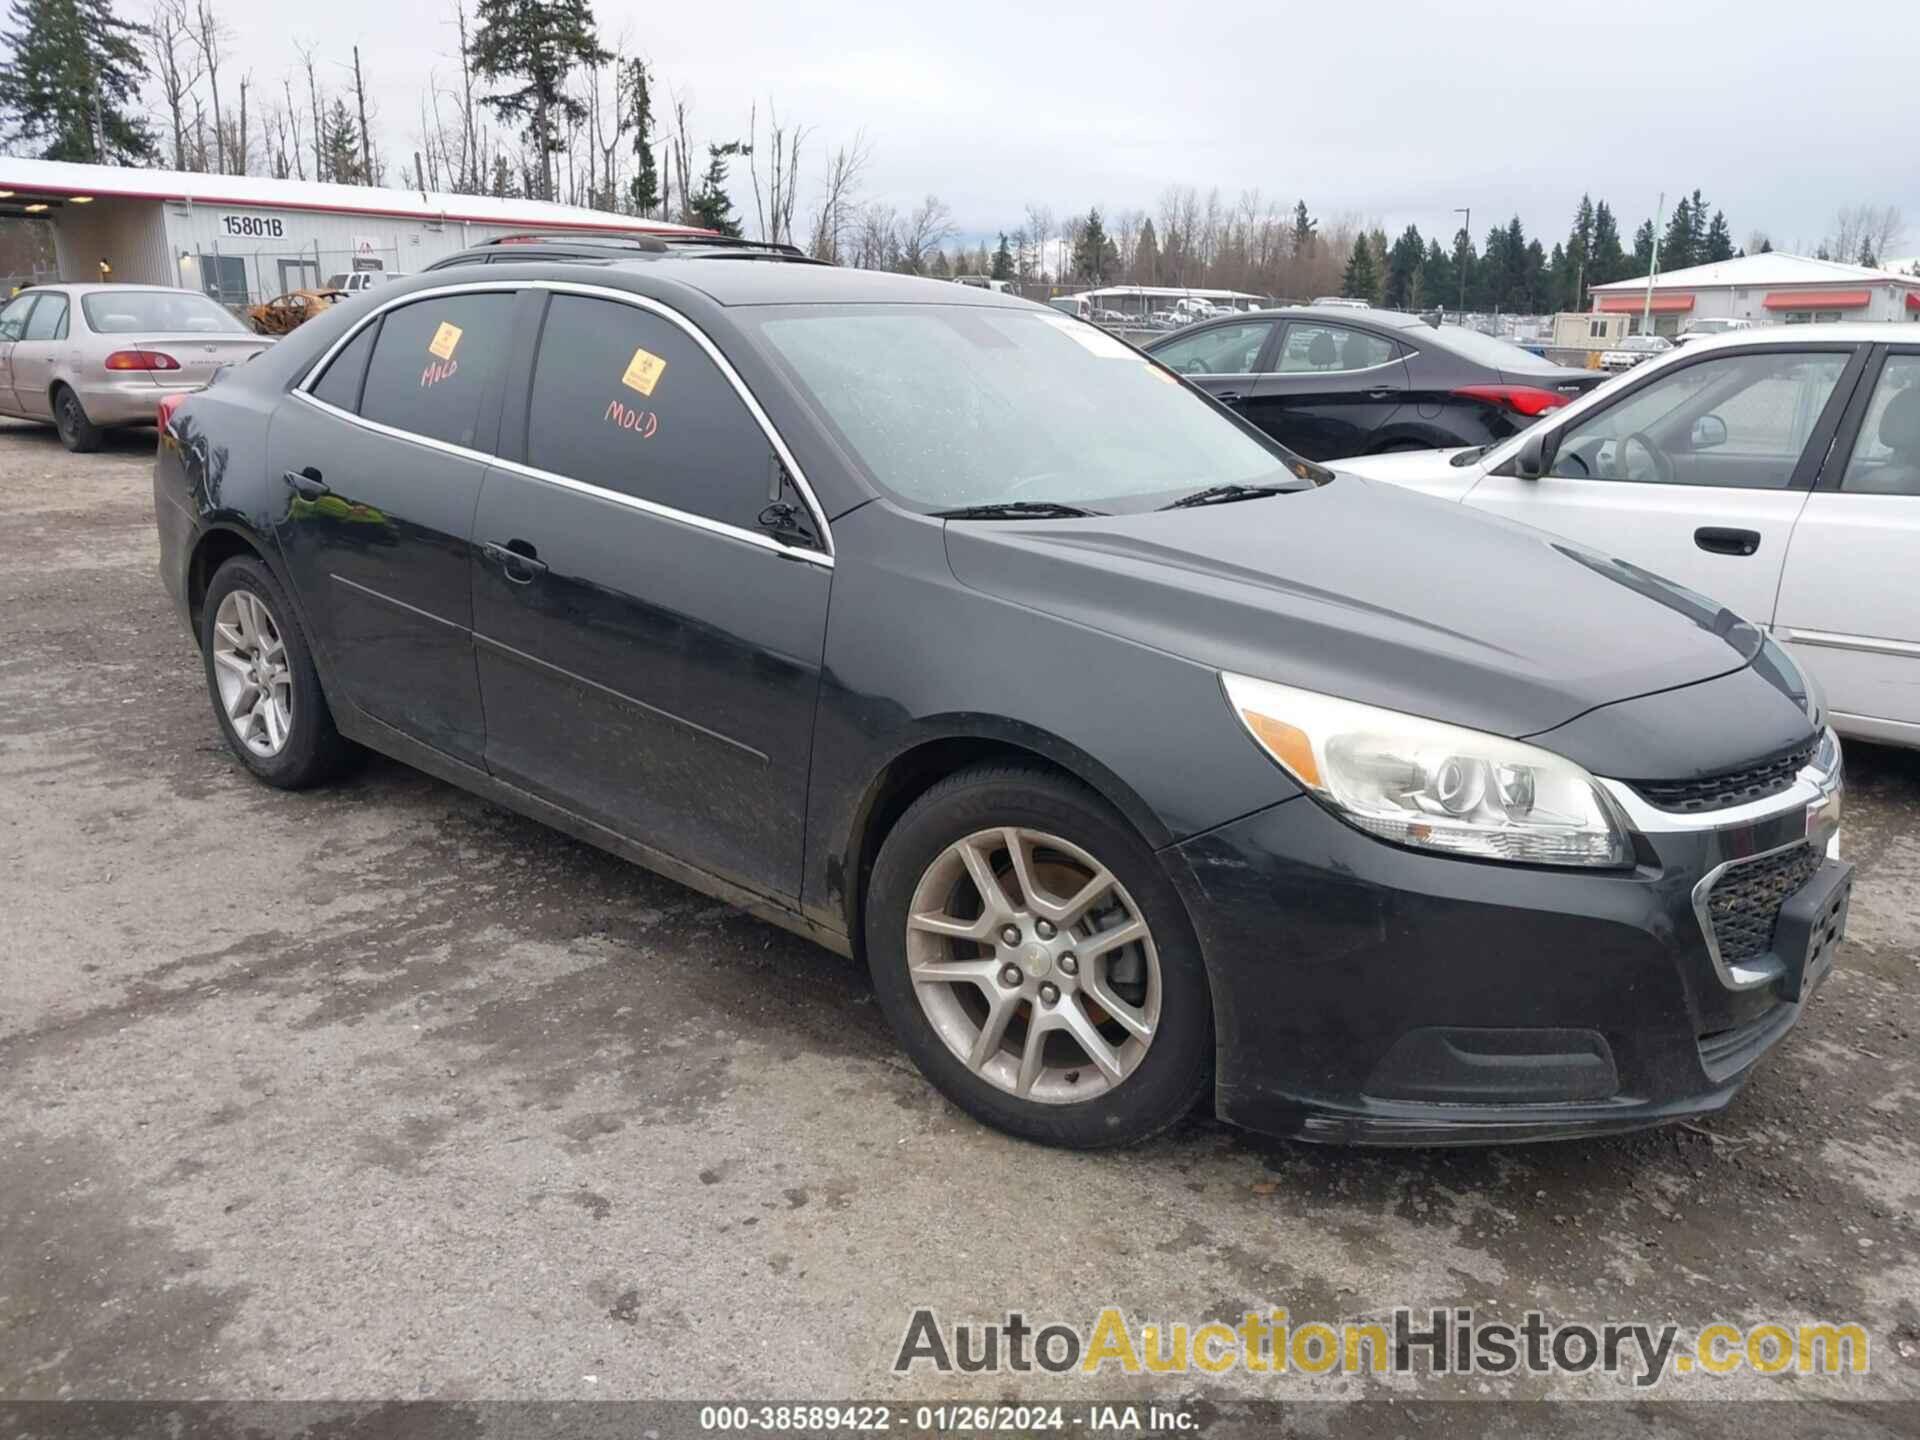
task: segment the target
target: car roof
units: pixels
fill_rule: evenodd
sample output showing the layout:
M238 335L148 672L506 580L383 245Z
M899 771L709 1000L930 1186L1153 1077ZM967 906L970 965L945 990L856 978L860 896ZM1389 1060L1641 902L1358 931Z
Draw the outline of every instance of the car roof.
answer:
M643 293L656 288L652 281L689 289L722 306L890 303L1037 310L1046 308L990 288L956 285L947 280L854 269L825 264L743 263L738 259L671 254L617 259L585 266L576 261L529 259L523 262L495 262L480 268L450 267L407 278L415 283L390 295L452 283L538 278L610 285Z

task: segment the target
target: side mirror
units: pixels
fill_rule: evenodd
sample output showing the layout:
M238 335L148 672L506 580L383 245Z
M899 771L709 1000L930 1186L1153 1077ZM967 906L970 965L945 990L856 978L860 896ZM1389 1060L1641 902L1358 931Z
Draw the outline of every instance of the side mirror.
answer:
M1723 446L1728 440L1728 428L1720 416L1709 414L1697 419L1691 428L1691 448L1697 451Z
M1536 425L1526 435L1520 448L1515 457L1515 472L1520 479L1538 480L1544 472L1546 460L1547 435L1544 428Z

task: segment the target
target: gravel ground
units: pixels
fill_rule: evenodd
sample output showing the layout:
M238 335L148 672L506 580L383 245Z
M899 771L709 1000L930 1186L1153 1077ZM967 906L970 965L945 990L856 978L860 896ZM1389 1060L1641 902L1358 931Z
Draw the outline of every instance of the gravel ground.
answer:
M1300 1321L1469 1304L1485 1315L1664 1321L1858 1319L1875 1347L1867 1377L1673 1379L1659 1398L1920 1399L1920 1135L1914 1018L1920 991L1920 754L1850 746L1845 851L1860 865L1848 943L1811 1013L1729 1110L1708 1124L1608 1140L1469 1152L1341 1152L1260 1140L1198 1118L1144 1150L1088 1158L1023 1146L975 1126L932 1094L893 1047L861 973L846 961L398 765L376 760L337 789L287 796L253 783L220 744L195 657L157 581L147 434L116 438L99 457L69 458L46 431L0 424L0 513L15 561L0 573L0 1398L1058 1398L1179 1393L1226 1409L1251 1397L1627 1398L1609 1378L1005 1377L888 1372L914 1307L987 1322L1012 1309L1084 1325L1108 1302L1143 1316L1213 1318L1278 1304Z

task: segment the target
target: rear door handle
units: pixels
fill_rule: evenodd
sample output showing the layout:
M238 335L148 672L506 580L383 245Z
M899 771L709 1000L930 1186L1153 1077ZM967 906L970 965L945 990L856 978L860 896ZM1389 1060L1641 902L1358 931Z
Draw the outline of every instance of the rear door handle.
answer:
M504 543L486 542L481 547L484 554L502 566L507 579L512 583L527 584L548 572L548 565L537 558L534 548L530 543L520 540Z
M1244 397L1241 392L1235 391L1214 392L1214 398L1223 403L1231 404L1240 402Z
M1722 527L1699 527L1694 533L1694 540L1699 549L1712 553L1743 557L1755 554L1760 547L1761 539L1759 532L1749 529Z
M283 473L284 482L304 499L312 500L331 495L331 490L324 482L320 471L310 466L300 470L288 470Z
M1367 392L1367 398L1376 401L1382 401L1397 396L1400 392L1390 388L1375 388Z

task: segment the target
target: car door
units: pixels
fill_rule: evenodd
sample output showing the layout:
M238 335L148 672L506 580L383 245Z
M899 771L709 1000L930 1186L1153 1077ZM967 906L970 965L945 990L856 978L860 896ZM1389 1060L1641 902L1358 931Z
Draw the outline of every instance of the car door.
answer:
M51 391L55 369L62 351L68 349L70 317L68 296L55 292L42 293L27 321L20 339L13 347L11 358L12 386L19 413L38 419L52 419Z
M430 294L389 309L363 327L277 412L269 434L269 472L286 501L274 530L311 633L350 702L372 718L463 762L483 765L485 728L473 651L470 542L474 511L497 435L503 358L512 349L514 292L502 289Z
M1179 373L1222 402L1244 411L1279 323L1270 319L1249 319L1209 325L1192 330L1162 344L1152 352L1155 359Z
M1376 437L1403 405L1410 381L1398 345L1391 339L1359 326L1296 318L1289 323L1265 375L1258 380L1244 412L1255 424L1299 454L1315 460L1328 460L1363 454L1373 448Z
M32 311L40 297L37 293L27 293L16 297L0 310L0 408L14 414L21 413L15 391L12 368L14 351L23 335Z
M1562 535L1680 582L1764 626L1772 619L1790 536L1864 359L1855 345L1831 345L1716 352L1661 367L1601 405L1584 411L1551 434L1547 473L1534 480L1519 476L1511 463L1480 480L1465 497L1468 505Z
M473 567L474 625L487 724L487 764L496 775L645 845L764 894L799 894L805 797L832 568L824 532L738 379L701 334L672 310L637 298L553 286L536 351L517 368L509 392L528 401L509 424L480 500Z
M1791 539L1775 617L1775 632L1820 681L1841 727L1850 734L1920 745L1920 581L1916 581L1916 560L1920 558L1920 346L1896 346L1874 360L1858 390L1830 460L1801 513Z

